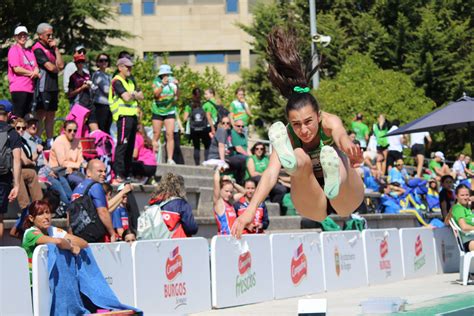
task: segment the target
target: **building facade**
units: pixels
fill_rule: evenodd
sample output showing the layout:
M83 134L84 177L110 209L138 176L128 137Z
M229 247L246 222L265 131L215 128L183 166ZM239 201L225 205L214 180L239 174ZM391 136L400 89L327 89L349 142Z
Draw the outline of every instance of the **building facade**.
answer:
M152 55L156 58L158 64L163 53L167 53L169 63L177 65L188 63L193 70L202 70L207 66L214 66L224 76L229 83L240 79L240 69L251 67L256 56L251 53L250 42L252 38L238 27L237 23L250 24L252 20L251 10L258 0L121 0L111 4L117 19L108 23L107 27L118 29L130 32L135 37L124 40L113 40L111 44L124 46L133 49L136 55L143 57Z

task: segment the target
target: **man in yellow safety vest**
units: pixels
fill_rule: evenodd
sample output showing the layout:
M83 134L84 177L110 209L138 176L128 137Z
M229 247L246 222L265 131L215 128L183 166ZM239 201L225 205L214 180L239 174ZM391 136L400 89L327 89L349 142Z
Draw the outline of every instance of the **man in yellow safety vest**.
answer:
M130 79L133 62L129 59L124 57L117 61L118 74L112 80L109 92L109 103L113 119L116 123L117 127L117 143L115 151L115 161L113 166L116 176L116 182L121 182L130 175L135 141L135 137L137 129L138 101L144 100L143 92L135 86L135 83Z

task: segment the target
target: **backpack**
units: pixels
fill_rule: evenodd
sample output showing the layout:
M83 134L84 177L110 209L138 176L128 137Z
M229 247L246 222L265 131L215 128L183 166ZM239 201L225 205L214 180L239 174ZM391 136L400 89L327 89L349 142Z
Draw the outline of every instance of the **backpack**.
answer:
M71 203L67 209L70 221L70 226L74 235L82 238L88 242L100 242L106 234L106 229L101 220L93 203L92 198L87 194L93 185L98 182L93 182L87 186L82 196L79 197L73 201Z
M321 222L320 222L322 230L325 231L340 231L341 229L341 227L332 219L328 216Z
M198 107L193 108L190 117L190 125L191 131L202 131L206 129L208 124L206 114L206 113L200 106Z
M218 113L218 119L217 121L218 123L221 122L224 117L228 117L230 113L231 112L224 107L225 106L215 104L213 101L209 100L208 102L209 102L214 106Z
M13 166L12 149L10 147L8 143L8 132L13 128L9 126L5 126L0 132L0 175L5 175L11 172L11 170Z
M141 240L162 239L170 239L174 231L181 225L178 224L171 232L168 228L163 218L161 209L164 205L173 200L178 199L176 196L175 198L171 198L160 203L146 206L144 212L138 217L137 224L137 239Z

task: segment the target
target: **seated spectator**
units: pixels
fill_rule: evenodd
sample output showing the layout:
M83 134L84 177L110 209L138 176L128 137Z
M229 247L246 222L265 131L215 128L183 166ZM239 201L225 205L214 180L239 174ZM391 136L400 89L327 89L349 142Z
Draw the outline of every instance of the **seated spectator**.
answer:
M24 118L27 124L27 128L22 136L26 141L28 145L31 149L33 153L35 153L39 156L36 160L36 164L37 170L45 164L43 152L42 139L37 136L38 126L38 120L31 114L27 114Z
M89 188L87 193L92 200L98 216L105 228L106 234L97 240L89 240L89 242L102 242L108 240L109 236L112 242L116 241L117 237L113 228L112 221L108 208L106 196L105 192L101 184L105 181L106 172L104 163L97 159L93 159L88 163L86 171L88 177L84 180L74 189L72 197L73 200L83 195L85 191Z
M398 159L395 164L394 168L390 168L388 181L390 184L397 183L401 186L404 186L409 178L407 170L404 168L404 164L403 159Z
M122 236L125 230L129 229L129 213L127 207L128 204L127 201L128 196L127 193L123 194L120 193L129 192L131 191L125 191L127 185L128 187L131 185L120 184L117 190L118 194L121 198L120 203L111 213L113 226L118 236Z
M453 170L456 174L455 180L457 180L461 181L467 179L466 171L465 155L462 153L461 152L458 156L458 158L454 163L452 168Z
M451 170L445 162L445 158L443 153L439 151L438 151L434 153L434 158L430 161L429 165L429 169L430 169L432 173L432 177L439 181L440 181L442 176L446 175L450 175L454 178L455 177L455 173Z
M251 151L251 155L247 161L246 167L247 171L247 177L249 177L258 184L260 180L262 174L268 166L269 162L269 158L266 154L266 148L264 144L259 141L252 146ZM279 180L271 190L269 195L271 202L278 203L282 214L286 213L283 206L283 199L284 195L288 192L287 188L285 184L289 182L283 177L279 175Z
M84 160L82 153L82 148L79 139L75 138L77 130L77 122L70 120L63 124L64 131L65 133L59 136L54 140L49 157L49 164L58 177L62 177L64 172L66 178L73 188L75 187L84 180L84 176L78 172L81 167L85 167L87 164Z
M34 201L28 208L28 215L24 225L25 231L22 242L22 248L24 248L27 254L29 261L31 262L34 250L38 245L50 243L56 244L61 249L69 250L75 255L79 254L81 248L82 249L88 247L88 243L81 238L68 233L62 229L52 226L52 211L48 202L43 201ZM31 264L30 266L30 277L31 275Z
M426 197L429 209L432 212L439 212L441 211L440 206L439 194L438 185L437 181L434 179L430 179L428 183L428 189Z
M214 174L213 195L213 211L217 223L218 235L230 235L230 231L237 216L234 207L231 202L233 195L234 187L238 188L240 193L244 194L245 190L230 179L228 176L221 178L221 174L222 168L217 168ZM250 231L254 230L253 224L248 227Z
M136 232L134 231L130 228L129 228L125 230L124 231L121 237L123 241L130 243L131 246L137 239L136 238Z
M348 135L350 140L353 142L356 140L356 136L355 132L351 131L348 131Z
M460 235L466 252L474 251L474 235L467 235L466 233L474 230L474 214L469 206L470 196L470 192L468 187L461 184L456 188L456 192L457 202L453 207L451 213L452 217L461 229Z
M453 190L452 189L454 182L454 178L450 175L446 175L441 178L440 185L441 183L441 189L439 195L439 202L443 219L444 220L449 212L453 203L454 203L455 199L455 195Z
M247 179L244 184L245 194L241 194L235 198L238 201L234 203L234 208L237 213L237 217L243 214L247 208L254 194L256 187L256 182L251 179ZM268 213L267 208L265 202L262 202L257 208L254 221L252 227L244 229L244 233L264 233L264 230L268 228L269 222Z
M158 184L152 199L149 201L149 205L160 204L164 222L165 222L170 232L172 233L171 238L181 238L190 237L198 232L198 228L193 215L191 205L185 200L186 193L183 182L183 179L178 175L167 173Z
M153 177L155 175L157 166L156 157L153 148L152 141L147 135L142 124L139 124L138 127L135 140L135 146L133 156L134 160L132 163L132 174L136 177L143 182L147 181L149 177Z
M231 140L235 150L234 155L237 155L248 156L248 142L246 134L244 132L244 124L242 120L235 120L233 123L233 129L231 129Z
M19 190L17 198L20 208L25 209L32 201L41 200L43 195L36 170L36 162L38 158L38 154L31 149L25 139L21 137L22 144L21 159L21 176ZM23 118L19 118L15 121L14 126L19 135L23 136L27 127L26 128L26 123Z

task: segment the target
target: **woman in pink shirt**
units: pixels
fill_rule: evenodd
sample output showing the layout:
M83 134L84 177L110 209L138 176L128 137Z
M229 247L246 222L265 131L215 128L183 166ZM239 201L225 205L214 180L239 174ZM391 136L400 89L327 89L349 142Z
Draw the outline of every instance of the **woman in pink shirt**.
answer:
M12 112L15 116L23 118L25 115L31 112L32 103L34 94L35 80L40 77L38 68L34 54L30 49L26 49L25 46L28 39L28 32L26 27L22 26L18 26L14 31L14 38L16 42L8 51L8 75L9 85L13 106Z
M154 153L151 139L147 136L145 131L143 125L139 124L138 127L135 142L135 146L133 156L134 160L132 164L132 172L135 177L145 177L145 178L154 176L156 172L156 167L157 165L155 153Z

